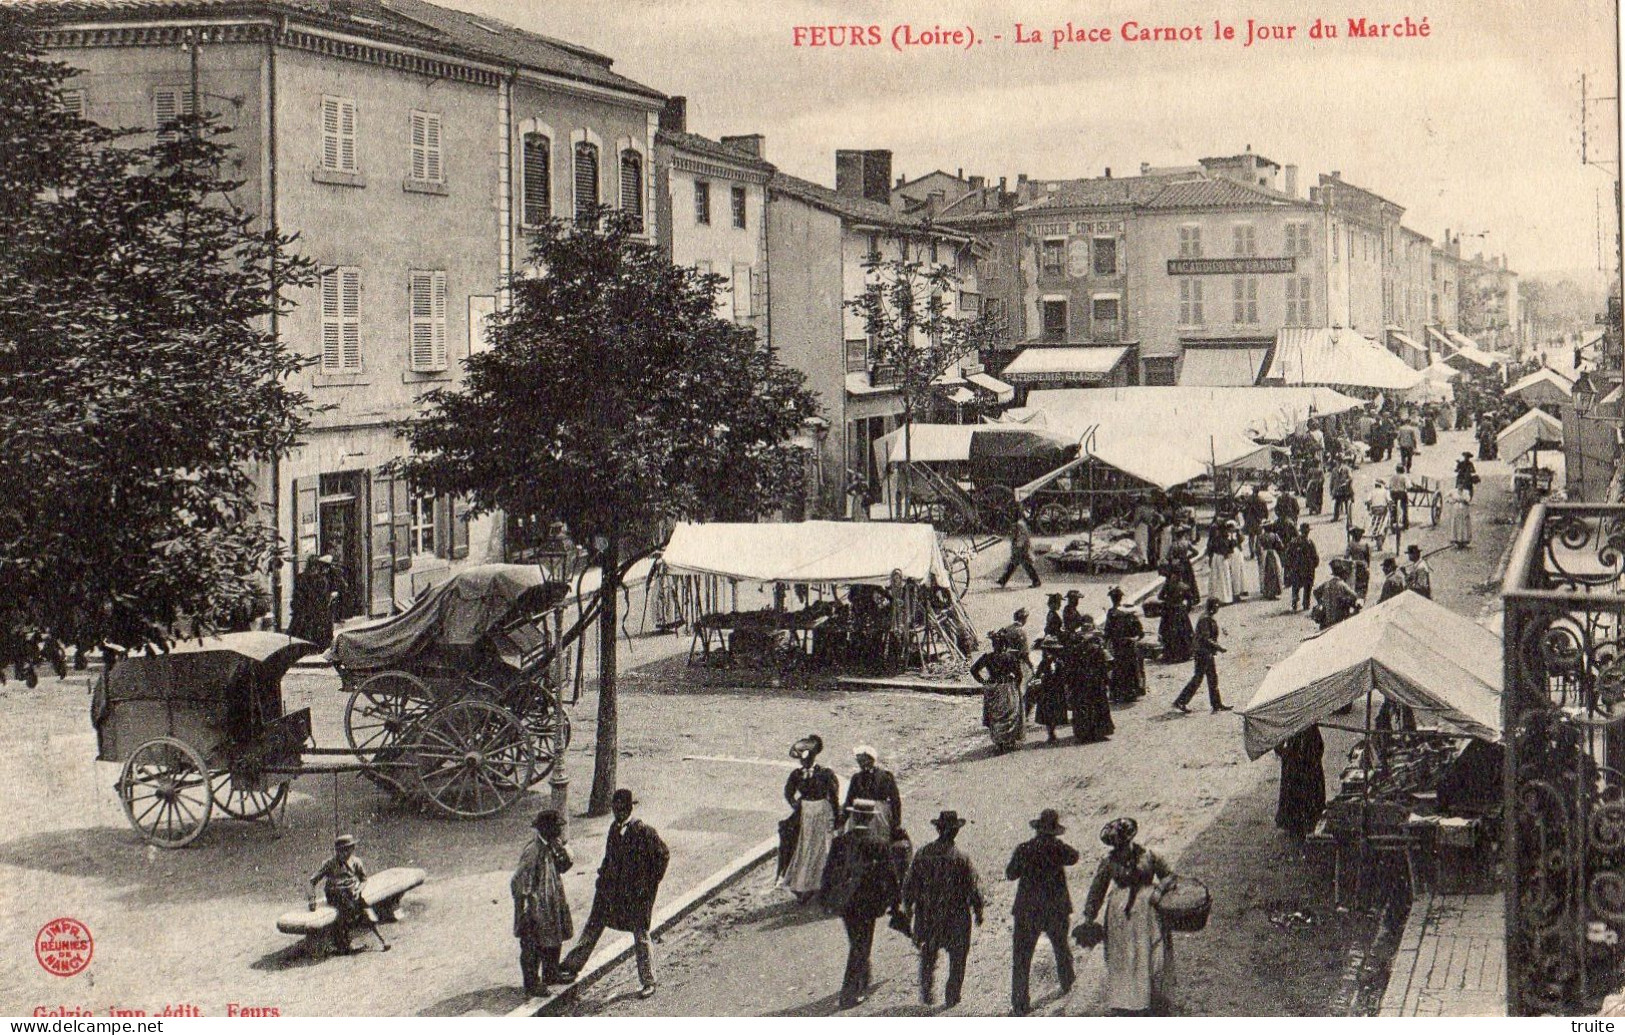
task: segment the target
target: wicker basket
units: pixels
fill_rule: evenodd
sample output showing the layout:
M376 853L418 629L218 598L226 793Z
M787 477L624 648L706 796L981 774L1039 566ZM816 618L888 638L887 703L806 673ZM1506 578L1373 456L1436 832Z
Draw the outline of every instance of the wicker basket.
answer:
M1206 886L1200 880L1190 877L1177 876L1174 880L1174 884L1161 898L1156 908L1164 926L1168 931L1185 932L1198 932L1205 928L1211 912L1211 896Z

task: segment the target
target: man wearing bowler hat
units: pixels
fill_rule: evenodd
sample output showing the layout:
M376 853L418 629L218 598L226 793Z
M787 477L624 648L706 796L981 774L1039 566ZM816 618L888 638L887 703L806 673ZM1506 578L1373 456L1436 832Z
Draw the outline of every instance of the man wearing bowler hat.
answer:
M1059 839L1065 830L1055 809L1044 809L1031 824L1036 836L1016 848L1007 867L1006 878L1018 882L1013 908L1012 1009L1018 1016L1030 1012L1029 980L1031 963L1039 935L1044 934L1052 944L1063 994L1071 990L1075 977L1073 960L1068 941L1068 929L1072 906L1064 867L1077 864L1079 857L1077 850Z
M612 797L613 822L607 834L604 856L599 870L591 912L581 934L560 968L566 981L572 981L589 960L605 927L632 933L643 999L654 995L656 987L649 930L655 898L669 861L669 849L653 828L631 817L636 800L630 790L618 789Z
M983 921L984 902L974 864L955 844L957 834L967 823L953 810L944 810L931 822L938 832L938 839L918 851L903 886L903 905L910 918L913 938L919 951L919 979L921 1000L927 1005L934 1004L934 976L939 953L946 950L948 957L948 973L945 990L945 1003L949 1008L959 1004L970 946L972 918L979 927Z

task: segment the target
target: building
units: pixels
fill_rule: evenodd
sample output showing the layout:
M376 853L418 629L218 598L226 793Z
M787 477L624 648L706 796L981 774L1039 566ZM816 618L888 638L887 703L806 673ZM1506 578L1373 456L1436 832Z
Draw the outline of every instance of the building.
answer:
M1327 321L1332 326L1351 327L1375 340L1383 340L1388 326L1399 324L1396 251L1404 208L1376 194L1342 180L1339 170L1319 177L1318 186L1310 190L1310 199L1326 208L1329 251L1329 287Z
M1478 253L1474 258L1461 260L1461 291L1460 314L1461 331L1485 349L1503 351L1515 357L1522 346L1518 283L1518 274L1508 267L1505 255L1488 257Z
M1400 225L1395 250L1396 267L1394 277L1394 321L1389 326L1388 347L1415 368L1420 369L1431 361L1426 341L1426 327L1431 318L1433 282L1432 266L1433 242L1429 237Z
M821 400L829 427L815 443L818 457L815 514L827 517L846 513L848 472L879 490L881 475L873 462L873 442L898 426L905 409L894 371L879 362L861 318L846 307L870 288L872 279L864 264L872 253L891 260L905 255L954 268L962 289L946 303L949 315L974 315L979 311L978 270L980 246L966 233L902 213L891 205L891 153L883 150L838 150L834 190L778 171L768 184L768 253L771 258L769 321L780 360L802 371ZM994 399L1009 387L982 374L976 364L943 373L941 405L950 412Z
M911 180L899 174L890 192L890 203L899 210L911 214L919 214L933 205L938 209L953 204L972 192L982 190L986 185L986 178L978 176L966 177L962 168L953 174L938 170Z
M524 267L527 231L548 216L568 217L597 202L631 210L655 233L649 168L662 95L616 73L608 56L420 0L241 0L230 5L169 0L64 0L38 5L44 42L54 56L81 70L72 82L90 118L108 125L161 127L179 113L205 108L221 115L241 156L239 204L268 224L300 235L296 248L324 268L317 286L292 295L294 308L275 323L274 332L313 361L294 381L318 408L305 443L260 474L276 529L298 563L315 553L331 553L341 577L339 616L386 613L462 564L503 558L510 537L502 519L471 520L460 502L418 494L384 470L405 448L393 427L416 410L424 391L455 382L468 355L484 346L483 328L510 273ZM292 563L272 577L283 618L294 572Z
M1459 236L1453 237L1450 230L1446 229L1443 242L1433 246L1431 258L1431 280L1432 284L1429 323L1448 331L1460 330L1460 308L1461 260Z

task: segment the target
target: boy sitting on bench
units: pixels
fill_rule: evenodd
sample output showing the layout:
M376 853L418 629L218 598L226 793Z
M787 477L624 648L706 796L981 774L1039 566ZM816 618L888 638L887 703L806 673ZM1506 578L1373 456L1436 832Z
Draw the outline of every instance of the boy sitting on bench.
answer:
M358 924L372 926L366 905L361 896L362 885L366 878L363 861L353 853L357 842L353 835L345 834L335 838L334 853L310 879L309 909L316 909L315 885L323 882L325 901L338 912L332 931L335 953L346 956L354 952L350 940L352 926Z

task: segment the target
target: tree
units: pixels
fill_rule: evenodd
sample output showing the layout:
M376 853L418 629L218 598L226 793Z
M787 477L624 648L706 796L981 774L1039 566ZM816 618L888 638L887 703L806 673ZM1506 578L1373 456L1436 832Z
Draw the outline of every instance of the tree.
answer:
M746 520L777 508L799 490L802 455L789 441L818 408L801 375L779 363L772 347L717 314L715 297L723 278L671 265L653 245L637 240L638 223L621 213L596 214L574 226L555 220L537 229L529 252L533 273L510 280L511 302L492 320L489 350L470 356L463 384L428 393L426 410L403 428L413 454L400 468L421 489L469 498L475 510L565 520L577 541L597 543L602 579L598 598L601 653L596 754L589 814L608 812L618 756L615 644L617 596L628 568L658 542L658 530L673 520Z
M904 408L903 465L899 486L899 511L906 516L909 506L909 465L912 461L910 424L935 390L934 381L963 358L994 346L999 328L985 314L973 317L950 315L948 299L957 295L963 280L948 267L927 260L922 253L908 254L911 242L905 239L901 256L889 259L873 251L863 261L868 290L844 305L861 317L871 341L872 363L892 367Z
M165 646L177 632L228 623L251 607L279 553L256 488L253 465L286 452L306 426L307 400L283 382L304 363L270 332L270 316L285 307L279 291L309 283L312 265L287 253L289 239L256 225L230 201L239 184L223 175L233 156L218 125L205 116L166 127L166 139L94 125L63 109L61 87L73 70L44 58L18 12L0 10L0 665L32 681L41 662L63 672L68 648Z

